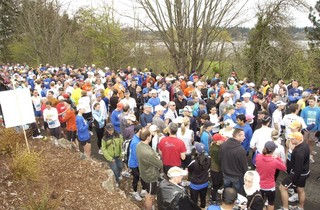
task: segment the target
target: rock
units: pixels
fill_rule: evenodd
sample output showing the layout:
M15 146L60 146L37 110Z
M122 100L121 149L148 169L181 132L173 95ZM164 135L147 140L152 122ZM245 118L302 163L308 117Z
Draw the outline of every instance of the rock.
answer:
M8 187L12 186L13 182L9 181L8 181L7 185Z
M63 148L66 149L70 149L72 147L71 142L70 143L67 139L63 138L61 138L56 141L58 141L58 145Z
M106 181L102 182L102 187L106 190L110 192L115 192L116 188L116 187L113 171L110 169L108 169L107 172L108 175L108 179Z

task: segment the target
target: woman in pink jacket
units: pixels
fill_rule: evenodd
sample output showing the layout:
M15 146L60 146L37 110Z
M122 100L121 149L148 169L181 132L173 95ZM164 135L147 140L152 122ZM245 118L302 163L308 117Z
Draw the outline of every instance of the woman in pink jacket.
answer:
M281 158L273 155L274 152L277 147L275 143L271 141L266 142L266 143L262 154L258 154L256 158L256 171L259 173L260 177L260 190L263 197L267 197L268 204L267 209L268 210L273 210L274 208L274 204L276 188L275 177L275 173L277 169L282 171L286 171L286 166L281 159Z

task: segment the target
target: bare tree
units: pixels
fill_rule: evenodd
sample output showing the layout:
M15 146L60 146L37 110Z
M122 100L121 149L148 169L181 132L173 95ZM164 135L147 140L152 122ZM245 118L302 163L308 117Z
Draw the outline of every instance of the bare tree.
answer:
M144 9L150 22L142 22L146 27L157 34L164 43L175 62L176 68L187 73L194 69L200 72L204 66L204 64L207 59L208 51L211 49L213 42L218 41L221 37L221 32L232 24L242 11L248 0L243 1L239 0L157 0L153 1L145 0L137 0L138 4Z

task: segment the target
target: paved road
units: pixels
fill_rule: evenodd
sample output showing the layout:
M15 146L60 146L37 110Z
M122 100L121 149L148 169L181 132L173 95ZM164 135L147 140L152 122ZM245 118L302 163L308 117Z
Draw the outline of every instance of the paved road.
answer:
M306 192L306 197L305 210L320 210L320 182L316 180L319 175L320 177L320 148L316 147L315 149L318 153L318 154L314 156L314 158L316 162L315 163L310 165L311 167L311 174L308 180L305 188ZM92 147L92 154L95 158L100 160L105 161L103 155L98 154L98 148L95 135L91 137ZM275 205L276 209L280 206L281 206L281 203L280 192L277 190ZM280 182L281 182L285 175L285 173L281 173L279 177L278 178L278 182L277 186L279 186Z

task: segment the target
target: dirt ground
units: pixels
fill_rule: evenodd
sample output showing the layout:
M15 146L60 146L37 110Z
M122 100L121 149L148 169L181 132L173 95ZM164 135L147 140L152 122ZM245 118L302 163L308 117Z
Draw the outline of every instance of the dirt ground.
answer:
M37 140L30 140L30 148L35 151L41 152L41 174L39 180L34 182L19 181L12 178L12 173L9 166L11 160L8 156L0 155L0 209L6 210L17 209L32 209L36 205L42 209L78 209L83 210L92 209L97 210L101 209L116 210L126 209L134 210L142 208L144 202L134 203L129 192L131 191L131 178L124 178L123 183L120 189L123 190L128 198L123 197L120 190L114 193L105 191L102 186L102 182L107 179L107 175L105 167L98 160L96 164L86 160L81 160L79 153L70 150L57 147L47 141Z

